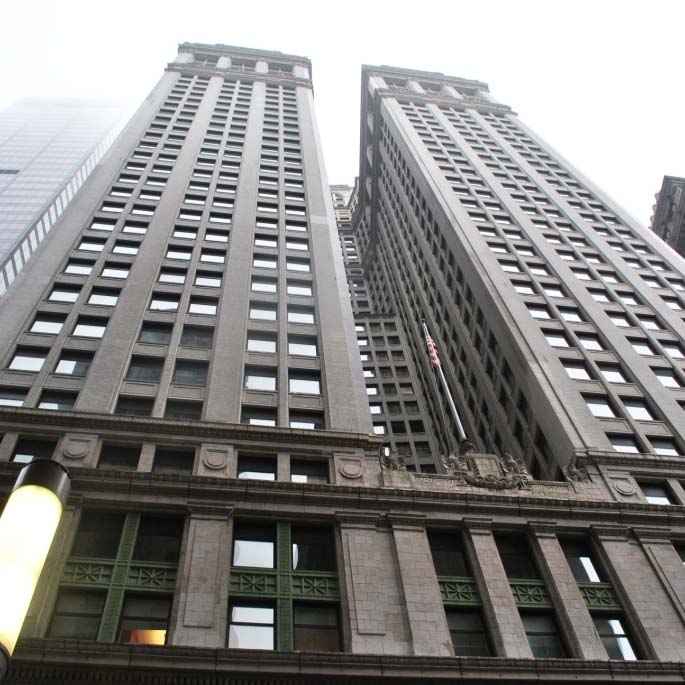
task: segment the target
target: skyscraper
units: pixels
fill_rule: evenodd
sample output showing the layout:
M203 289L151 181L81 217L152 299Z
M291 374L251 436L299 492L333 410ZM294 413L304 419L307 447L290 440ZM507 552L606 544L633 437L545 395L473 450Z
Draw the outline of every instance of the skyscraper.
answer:
M116 134L116 126L122 113L120 106L110 102L61 98L27 98L17 102L0 113L0 297L5 292L27 260L33 253L104 153Z
M595 194L562 162L535 161L553 153L525 138L508 109L491 101L483 83L375 66L363 68L361 166L358 186L329 188L317 131L309 59L275 52L187 43L44 242L0 304L0 483L8 489L21 463L37 458L56 458L73 472L73 491L6 679L14 683L94 682L217 685L480 682L679 682L685 657L685 472L680 455L658 450L659 440L681 440L673 408L682 394L677 356L654 356L634 369L617 332L598 330L604 305L579 288L603 288L643 319L635 332L663 352L677 333L665 328L653 334L643 321L673 324L647 305L683 275L660 254L625 256L650 263L663 289L643 289L600 241L642 248L646 231L614 221L608 200L592 198L592 225L578 225L572 194ZM474 448L458 450L418 330L426 319ZM594 419L585 407L635 408L645 400L653 417ZM571 343L590 337L611 347L592 357ZM647 364L667 399L663 407L643 365ZM569 268L556 250L578 257ZM538 331L537 308L550 314Z

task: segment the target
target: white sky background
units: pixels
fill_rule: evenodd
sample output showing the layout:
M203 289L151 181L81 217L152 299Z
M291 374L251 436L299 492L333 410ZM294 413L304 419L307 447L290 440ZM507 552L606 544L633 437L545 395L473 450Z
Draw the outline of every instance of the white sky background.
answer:
M99 0L0 0L0 110L24 95L50 95L106 97L128 102L132 112L156 83L166 63L174 59L179 41L216 43L268 49L308 56L312 59L316 105L330 183L352 182L358 166L360 64L385 64L439 72L488 82L493 95L519 113L519 117L645 225L664 174L685 176L685 104L683 38L685 3L681 0L576 0L572 2L520 0L387 1L223 0L119 0L110 3Z

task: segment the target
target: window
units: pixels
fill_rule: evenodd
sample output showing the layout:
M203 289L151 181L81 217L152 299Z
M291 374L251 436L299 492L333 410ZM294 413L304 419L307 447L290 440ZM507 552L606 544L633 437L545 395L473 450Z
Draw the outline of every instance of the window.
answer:
M566 348L570 347L568 341L563 333L553 332L547 332L547 330L544 334L546 340L551 347L560 348Z
M12 461L16 463L28 463L35 459L51 459L55 450L57 442L55 439L41 439L20 437L16 444L13 452Z
M676 344L662 343L662 346L666 354L675 359L685 359L685 354L680 346Z
M140 519L136 541L132 557L133 561L140 561L164 563L178 563L185 519L143 514Z
M451 532L428 531L428 540L437 576L451 576L468 577L472 575L468 566L465 553L463 547L463 540L460 533L455 531Z
M251 284L251 290L254 292L273 293L277 293L277 282L275 279L257 278L253 278Z
M609 435L608 437L615 451L623 453L639 453L640 451L637 443L632 436L622 435Z
M578 335L578 339L582 347L587 350L592 351L603 351L604 348L597 335L590 334L586 334L584 335Z
M310 264L309 260L296 259L288 257L286 261L286 269L289 271L293 271L305 273L310 273Z
M203 405L201 402L196 402L180 400L168 400L166 404L165 415L166 418L172 418L194 420L201 418Z
M522 536L506 536L496 535L495 540L506 574L509 579L537 579L539 575L531 557L529 546L527 540Z
M206 385L208 373L208 362L178 359L176 363L173 376L173 383L179 384L198 385Z
M241 423L252 425L272 427L276 427L276 409L268 408L243 406L241 413Z
M626 383L628 382L623 373L619 365L607 364L601 364L599 367L601 374L606 381L612 383Z
M338 606L323 605L295 602L293 606L293 629L294 651L332 652L340 651L340 637L338 625Z
M36 316L36 317L30 329L31 333L47 334L54 335L58 334L61 331L66 317L41 313Z
M165 645L171 607L171 597L148 594L132 594L126 593L122 611L117 642L138 644Z
M682 386L679 380L670 369L660 368L662 369L653 369L656 376L663 386L669 388L678 388L682 387Z
M209 327L186 325L182 331L180 343L181 346L205 349L210 349L213 344L214 329Z
M609 659L631 661L639 659L623 626L621 617L617 615L598 614L593 616L594 624L608 655Z
M77 300L80 293L80 288L74 288L66 286L56 286L49 295L48 300L56 302L72 303Z
M675 504L669 490L665 484L651 483L639 483L640 488L646 501L651 504L658 505L671 505Z
M120 279L125 279L129 276L130 269L127 265L111 263L106 263L102 271L101 276L105 278Z
M317 373L308 373L300 371L289 370L289 393L315 394L317 395L321 394L321 388L320 375Z
M155 323L151 322L143 322L140 334L139 335L138 342L145 343L165 345L169 344L171 338L172 326L168 324Z
M139 249L138 244L129 242L117 241L114 245L112 249L112 254L133 255L137 255Z
M329 468L328 461L299 459L291 459L291 482L308 483L329 483Z
M150 310L157 311L177 312L179 303L179 297L170 295L165 295L158 293L154 293L150 303Z
M19 388L2 387L0 390L0 406L12 406L19 407L23 406L24 401L26 397L26 390Z
M570 568L576 581L585 583L590 582L594 583L603 582L606 580L600 568L595 561L593 552L588 543L583 540L562 540L561 545Z
M247 351L251 352L276 353L276 339L275 335L266 333L261 333L249 331L247 338Z
M198 272L195 281L195 285L199 287L217 288L221 287L221 283L222 281L220 275L217 275L210 272Z
M548 311L545 307L528 305L528 310L532 317L536 319L552 319Z
M230 618L229 629L228 648L273 650L275 631L274 625L275 615L275 608L267 604L259 604L240 601L231 604L229 614Z
M119 295L119 291L115 291L102 289L93 289L87 302L87 304L104 306L115 306L118 300Z
M141 445L132 446L104 443L101 449L98 464L98 468L110 468L120 470L129 470L133 471L137 470L141 449Z
M155 400L151 398L119 396L115 412L116 414L125 415L146 416L150 416L152 412L154 401Z
M189 261L192 255L192 252L186 250L182 250L178 248L169 248L165 256L166 259L178 260Z
M116 558L124 522L124 515L110 512L93 512L89 511L82 514L75 540L71 550L71 556L111 559Z
M312 296L312 289L311 285L303 282L297 281L287 280L287 295Z
M105 241L97 241L93 239L83 239L76 249L80 250L94 252L100 252L104 249Z
M583 322L583 319L580 314L579 310L575 308L565 307L561 308L560 306L559 312L564 321L571 322Z
M251 320L262 321L277 321L277 311L274 305L259 303L251 303L249 313L249 317Z
M48 637L53 638L95 640L97 637L106 597L106 593L102 591L96 591L62 588L59 593L51 623L48 632Z
M605 396L583 396L586 402L588 408L594 417L601 418L616 418L616 413Z
M160 358L150 357L133 357L126 376L127 380L150 382L158 382L161 376L164 360Z
M631 345L636 353L642 356L652 356L655 354L650 344L646 340L642 339L628 339Z
M211 316L215 316L217 311L217 301L207 298L197 298L191 297L188 310L189 314L198 314Z
M224 264L225 260L226 253L221 251L211 250L203 250L200 255L200 262L207 263L220 264Z
M554 617L551 612L545 612L521 611L521 617L525 631L529 641L534 658L566 658L565 650L560 638Z
M47 357L47 351L35 350L28 348L18 348L10 363L8 368L12 370L16 370L34 372L40 371Z
M77 275L82 275L86 276L90 274L93 267L93 263L80 260L70 260L67 264L65 268L64 273L68 274Z
M491 656L492 654L481 612L476 609L455 609L447 608L446 615L455 656Z
M86 317L79 317L76 325L73 331L72 335L76 337L99 338L103 338L106 328L106 321L102 319L97 319Z
M665 456L680 456L681 452L673 439L667 438L661 438L651 437L650 440L652 450L655 454Z
M183 270L167 269L161 269L159 275L158 281L162 283L179 284L184 284L185 282L187 272Z
M195 455L194 449L178 449L172 448L156 447L152 469L153 473L188 475L192 474Z
M288 307L287 314L289 324L290 323L314 324L314 311L312 308L298 307Z
M271 368L251 367L247 367L245 374L244 388L252 390L276 391L276 370Z
M322 527L300 526L295 525L291 527L292 551L292 570L305 571L336 572L335 550L332 531Z
M289 424L290 428L310 430L320 430L324 428L324 417L322 412L309 412L294 410L290 411Z
M275 526L270 523L256 523L241 521L236 521L234 525L233 546L233 557L232 566L237 567L264 568L275 568L276 559L275 555L276 549L275 545L276 533Z
M38 404L38 408L59 411L73 411L77 396L77 393L73 393L53 390L43 390Z
M653 421L655 417L654 417L644 400L628 398L621 398L625 407L630 417L636 420L643 421Z
M567 360L562 360L563 366L570 378L577 380L591 380L591 377L583 363Z
M239 479L250 479L272 481L276 481L276 459L272 456L260 456L239 454L237 472Z

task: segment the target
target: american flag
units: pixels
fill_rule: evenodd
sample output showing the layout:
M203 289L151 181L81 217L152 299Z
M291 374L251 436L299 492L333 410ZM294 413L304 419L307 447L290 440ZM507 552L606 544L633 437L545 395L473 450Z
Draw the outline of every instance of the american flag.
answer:
M436 345L430 334L426 333L426 341L432 366L438 369L441 365L437 350Z

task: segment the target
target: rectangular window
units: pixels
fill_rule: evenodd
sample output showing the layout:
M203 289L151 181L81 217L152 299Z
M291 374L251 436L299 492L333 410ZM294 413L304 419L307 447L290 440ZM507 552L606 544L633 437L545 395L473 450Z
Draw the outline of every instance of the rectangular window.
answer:
M106 596L105 591L96 591L62 588L59 593L50 627L48 631L48 637L52 638L73 639L96 640L104 607Z
M534 658L542 659L547 658L565 658L566 654L553 614L548 612L521 611L521 618Z
M492 653L482 615L478 609L457 609L447 608L446 615L455 656L492 656Z
M293 638L295 651L318 652L333 652L340 651L340 634L338 624L338 606L323 605L295 602L293 606Z
M316 338L312 337L296 336L288 336L288 354L292 355L314 357L318 355L317 343Z
M276 353L277 347L276 336L272 334L255 332L249 331L247 339L247 351L250 352Z
M41 395L38 405L39 409L47 409L57 411L73 411L77 397L77 393L49 390L44 390Z
M256 367L250 367L246 369L244 385L245 389L253 390L276 391L276 369Z
M237 601L231 604L229 612L230 619L229 627L228 648L273 650L275 634L275 610L273 606L242 601Z
M133 357L126 376L127 380L150 382L158 382L161 376L164 360L160 358L148 357Z
M472 575L468 566L464 549L463 548L463 540L461 534L456 531L448 532L428 531L428 540L437 576L452 576L469 577Z
M134 471L137 469L141 451L141 445L134 446L110 444L104 443L101 449L98 464L98 468L103 468Z
M317 395L321 394L321 386L320 375L316 373L289 370L289 393L313 394Z
M241 521L236 521L234 525L233 546L233 555L232 566L237 567L264 568L275 568L276 558L276 530L274 524L268 523L257 523Z
M82 515L70 556L94 558L114 559L117 555L124 523L124 515L110 512L97 512L87 511Z
M639 659L632 645L623 625L622 617L615 615L598 614L593 616L595 627L600 637L608 655L609 659L632 661Z
M329 482L329 466L327 461L320 460L294 459L291 459L291 482L324 484Z
M142 343L158 344L163 345L168 345L171 338L172 326L167 324L161 324L150 322L144 322L140 333L138 341Z
M300 571L311 571L332 572L336 571L335 548L331 529L321 527L301 526L293 525L291 529L292 543L292 569Z
M192 474L195 455L194 449L185 449L163 448L157 447L155 450L152 472L156 473L186 475Z
M126 593L122 611L117 642L125 643L155 645L165 645L171 607L171 597L148 594L130 594Z
M179 558L182 537L185 523L183 518L177 518L144 514L141 517L132 558L135 561L166 563L177 563Z
M202 386L207 384L208 368L208 362L200 361L186 360L178 359L176 363L173 376L173 383L179 384L198 385Z
M528 543L524 536L506 536L496 535L495 539L502 563L504 567L506 574L509 579L536 579L540 577L533 561Z
M214 329L209 327L201 326L197 326L185 325L182 331L180 343L181 346L205 349L210 349L213 344Z
M272 456L260 456L239 454L238 459L238 467L237 471L239 479L248 479L272 481L276 481L276 459Z

